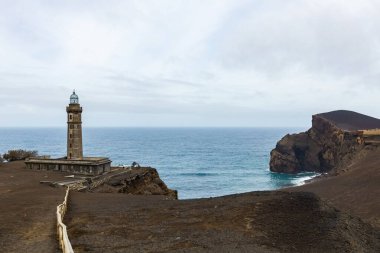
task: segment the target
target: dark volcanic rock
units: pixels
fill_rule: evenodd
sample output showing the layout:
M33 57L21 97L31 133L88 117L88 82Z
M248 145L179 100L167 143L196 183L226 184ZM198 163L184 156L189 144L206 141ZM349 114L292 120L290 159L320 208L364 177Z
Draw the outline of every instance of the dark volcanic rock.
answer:
M102 183L91 190L98 192L123 193L137 195L164 195L171 199L178 199L177 192L178 191L169 189L166 185L160 178L158 173L156 169L152 168L134 168L128 170L113 174L113 175L102 178Z
M380 125L380 120L357 113L346 111L336 111L334 112L314 115L312 119L312 127L306 132L285 136L277 143L276 148L271 151L270 170L274 172L297 173L302 171L325 172L335 172L340 167L351 161L364 146L357 143L355 133L346 131L350 130L369 129Z
M358 130L369 129L380 128L380 119L375 118L365 115L351 111L341 110L337 110L339 111L334 111L326 113L318 114L318 116L323 118L331 122L339 128L345 130L351 131Z

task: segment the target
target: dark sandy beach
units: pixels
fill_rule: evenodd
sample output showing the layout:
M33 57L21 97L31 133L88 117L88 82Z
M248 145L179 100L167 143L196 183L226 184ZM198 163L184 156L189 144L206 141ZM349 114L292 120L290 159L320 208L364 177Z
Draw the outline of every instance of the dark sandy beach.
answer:
M329 201L338 208L349 212L378 227L380 227L380 147L374 147L368 152L363 152L362 156L343 170L339 172L339 175L318 179L302 186L286 189L291 192L300 191L305 191L312 192Z

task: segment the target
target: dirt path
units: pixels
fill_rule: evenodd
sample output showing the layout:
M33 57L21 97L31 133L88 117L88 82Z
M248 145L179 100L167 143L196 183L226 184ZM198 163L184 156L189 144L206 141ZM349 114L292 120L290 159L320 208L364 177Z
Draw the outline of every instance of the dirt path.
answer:
M53 188L45 185L41 185L38 181L47 180L60 180L64 179L64 174L55 172L39 171L33 171L25 168L24 162L14 162L1 164L0 165L0 252L34 252L38 253L45 252L58 252L59 249L56 237L56 222L55 218L56 206L63 201L65 192L63 188Z

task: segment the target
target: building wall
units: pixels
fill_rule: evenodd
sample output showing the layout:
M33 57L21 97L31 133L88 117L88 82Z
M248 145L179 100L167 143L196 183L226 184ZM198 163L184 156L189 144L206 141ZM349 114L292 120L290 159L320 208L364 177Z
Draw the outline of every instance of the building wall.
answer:
M110 163L100 164L102 165L91 165L65 164L61 164L51 163L53 164L45 163L26 163L26 167L30 169L39 170L53 170L57 171L70 172L74 174L93 175L97 175L110 171Z
M79 104L70 104L67 108L67 121L68 125L67 134L67 159L81 159L83 158L82 135L82 124L81 117L82 109Z

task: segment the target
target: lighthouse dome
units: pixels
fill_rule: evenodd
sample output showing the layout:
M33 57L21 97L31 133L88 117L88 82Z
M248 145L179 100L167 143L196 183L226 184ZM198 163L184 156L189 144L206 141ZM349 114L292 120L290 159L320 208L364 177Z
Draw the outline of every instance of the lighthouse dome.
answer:
M77 104L79 103L79 99L77 94L75 92L75 90L74 90L72 95L70 97L70 104Z

